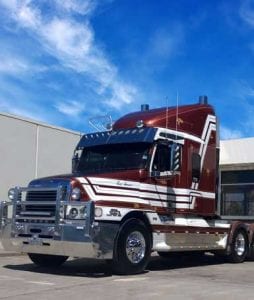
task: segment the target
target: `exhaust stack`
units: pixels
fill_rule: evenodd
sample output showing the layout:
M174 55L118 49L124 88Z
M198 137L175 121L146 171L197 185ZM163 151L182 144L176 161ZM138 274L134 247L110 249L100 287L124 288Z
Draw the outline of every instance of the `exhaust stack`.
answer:
M201 96L199 96L199 104L202 105L207 105L208 103L208 97L205 95Z
M141 106L141 110L142 112L149 111L149 105L147 104L142 104Z

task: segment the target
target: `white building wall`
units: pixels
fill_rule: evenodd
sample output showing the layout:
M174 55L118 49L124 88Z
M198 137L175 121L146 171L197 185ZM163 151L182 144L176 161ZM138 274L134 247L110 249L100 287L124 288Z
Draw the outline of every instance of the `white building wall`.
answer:
M236 139L221 141L220 144L220 166L221 170L239 170L254 169L254 138L242 138L240 139Z
M9 188L15 186L26 186L32 179L45 176L57 174L68 173L71 171L71 160L74 148L80 138L80 134L76 132L70 131L60 128L51 126L11 115L0 113L0 157L1 161L0 166L0 200L7 200L7 193Z

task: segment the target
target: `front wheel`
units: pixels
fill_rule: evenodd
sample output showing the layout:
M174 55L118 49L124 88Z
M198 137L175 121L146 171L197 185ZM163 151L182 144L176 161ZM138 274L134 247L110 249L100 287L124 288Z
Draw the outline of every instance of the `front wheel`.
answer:
M229 257L229 261L235 263L242 263L245 259L248 253L248 238L246 233L245 230L241 229L238 229L234 232L231 245L231 251Z
M139 220L135 219L131 219L128 221L126 221L120 229L119 234L115 243L115 246L112 265L113 270L116 274L127 275L141 273L146 267L148 263L150 257L151 249L151 240L149 232L147 228L143 222Z
M52 255L42 254L28 253L29 258L31 259L33 263L39 266L46 267L55 267L59 266L65 262L68 258L67 256Z

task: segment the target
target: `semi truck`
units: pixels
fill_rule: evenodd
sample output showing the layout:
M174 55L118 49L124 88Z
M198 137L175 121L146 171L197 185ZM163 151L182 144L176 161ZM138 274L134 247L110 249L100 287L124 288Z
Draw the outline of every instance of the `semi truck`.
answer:
M219 160L219 144L218 123L214 108L209 104L206 96L201 96L198 103L188 105L150 109L148 105L142 105L141 110L136 112L127 114L119 119L106 130L82 135L74 151L71 173L32 180L27 187L17 187L9 189L8 200L1 203L1 239L4 249L27 254L34 263L41 266L59 266L70 257L103 259L111 263L114 272L118 274L136 274L144 271L153 251L164 257L169 257L174 254L193 253L201 254L207 252L225 256L230 262L239 263L254 257L254 222L243 220L229 220L220 216L218 206L220 195Z

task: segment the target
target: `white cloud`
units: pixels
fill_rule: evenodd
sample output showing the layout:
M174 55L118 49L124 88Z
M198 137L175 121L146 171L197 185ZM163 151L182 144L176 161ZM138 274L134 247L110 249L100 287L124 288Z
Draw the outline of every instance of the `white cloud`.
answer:
M60 112L68 116L75 117L81 114L85 109L85 105L80 103L81 102L75 101L69 101L65 102L59 102L56 106L56 107L59 111Z
M25 4L18 9L17 9L16 13L16 17L18 21L22 24L22 26L29 28L36 28L40 26L40 21L41 23L40 17L41 19L40 12L40 11L34 8L29 7L26 2Z
M8 54L3 52L1 53L0 54L0 73L2 74L15 75L13 76L28 73L37 73L44 72L48 70L47 66L40 65L31 61L30 61L23 57L21 57L14 53L10 53Z
M221 140L225 140L234 139L242 138L244 135L240 130L236 130L232 129L222 126L221 125L220 132L220 136Z
M122 102L119 102L119 95L125 105L126 104L131 104L133 99L135 96L137 92L135 88L132 86L125 85L118 82L114 82L116 83L113 83L114 91L117 91L117 93L114 92L112 96L108 102L109 103L107 104L116 109L120 109L122 105Z
M238 83L239 87L239 91L240 95L244 100L247 97L253 97L254 95L254 88L245 80L240 80Z
M240 16L246 23L252 27L254 27L254 1L252 0L244 0L242 3L240 10Z
M87 25L81 25L69 20L63 20L55 18L49 23L41 29L40 35L45 39L46 44L50 47L52 51L56 51L58 56L63 62L68 61L72 67L78 67L77 63L80 59L85 58L90 52L93 46L93 33Z
M47 123L49 122L48 117L47 119L46 115L42 115L41 113L35 113L30 110L32 109L19 108L21 107L16 106L16 107L6 101L4 101L0 99L0 111L4 111L10 114L12 114L17 116L24 117L24 116L27 118L35 121L39 121Z
M107 98L103 102L109 106L118 109L125 105L134 101L134 97L138 90L133 86L124 82L120 77L116 66L113 65L102 50L96 43L93 30L90 23L90 13L95 7L97 2L90 0L73 0L61 1L55 0L55 6L58 10L53 14L45 16L39 7L39 3L34 0L23 0L17 1L13 0L9 3L3 0L0 0L0 4L8 10L12 19L16 22L18 26L26 30L36 38L41 44L44 50L57 59L61 65L85 76L91 80L97 83L96 93ZM83 15L82 22L75 19L73 13L78 13ZM69 11L63 15L62 11Z
M165 59L169 58L178 51L180 46L183 41L183 31L182 27L178 25L171 28L171 30L159 29L154 33L151 39L149 49L150 47L151 54L159 57L160 58L165 58Z
M64 0L66 1L60 0L55 0L57 6L61 9L65 11L79 13L77 14L87 15L91 13L95 8L97 5L97 1L93 0Z
M19 74L27 71L29 67L29 66L26 61L25 61L22 59L14 57L4 55L0 54L0 71L1 73L14 74Z

